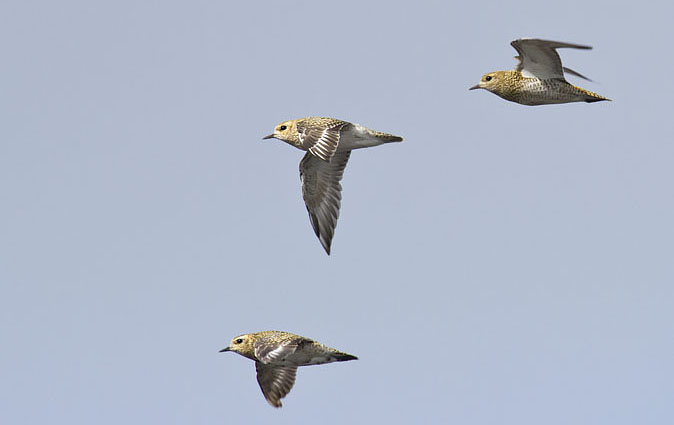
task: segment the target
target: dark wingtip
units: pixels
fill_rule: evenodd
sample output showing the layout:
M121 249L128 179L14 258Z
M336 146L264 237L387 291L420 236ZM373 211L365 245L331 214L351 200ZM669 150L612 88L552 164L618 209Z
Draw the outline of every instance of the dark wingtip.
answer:
M331 241L324 241L319 234L319 240L324 249L328 256L330 255L331 251Z
M587 103L593 103L603 101L611 101L611 99L605 98L591 98L584 101Z
M322 238L318 218L316 215L312 213L307 205L307 210L309 214L311 224L316 236L318 237L319 241L329 257L330 254L331 246L331 239L325 240Z

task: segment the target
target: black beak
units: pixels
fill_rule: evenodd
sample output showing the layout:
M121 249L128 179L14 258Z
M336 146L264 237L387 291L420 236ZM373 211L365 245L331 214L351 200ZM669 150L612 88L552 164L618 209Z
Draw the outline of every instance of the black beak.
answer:
M272 134L269 135L262 138L263 140L265 139L269 139L274 138L274 135Z
M229 347L227 347L219 351L220 353L225 352L231 351Z
M469 88L469 90L473 90L481 88L478 83L477 85L476 83L476 85Z

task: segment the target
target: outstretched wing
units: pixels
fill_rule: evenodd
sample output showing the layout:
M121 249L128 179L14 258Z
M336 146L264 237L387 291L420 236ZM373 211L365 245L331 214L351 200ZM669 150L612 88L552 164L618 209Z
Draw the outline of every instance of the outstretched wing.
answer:
M325 118L313 118L315 119L299 120L297 123L297 129L300 141L304 147L312 154L325 161L329 161L331 157L335 154L339 144L341 129L349 123L340 120Z
M297 367L277 366L269 365L256 361L257 380L260 387L265 398L270 405L278 408L283 406L280 399L285 397L290 391L295 383Z
M528 39L519 39L511 42L511 45L516 49L519 54L516 58L520 61L515 69L521 72L526 77L535 77L541 79L564 79L564 70L559 55L556 51L557 48L566 48L591 49L591 47L582 45L566 43L561 42L526 38ZM567 72L585 78L576 72L567 69Z
M592 80L585 76L579 73L578 72L566 67L563 67L564 72L575 76L586 80L592 82Z
M297 349L302 342L301 338L288 339L280 342L272 336L259 338L255 341L253 346L255 355L259 362L266 364L279 362L296 352Z
M309 215L312 226L323 247L329 255L331 243L339 214L341 203L341 182L351 151L335 153L330 161L325 161L316 157L311 153L305 154L300 164L300 176L302 184L302 193Z

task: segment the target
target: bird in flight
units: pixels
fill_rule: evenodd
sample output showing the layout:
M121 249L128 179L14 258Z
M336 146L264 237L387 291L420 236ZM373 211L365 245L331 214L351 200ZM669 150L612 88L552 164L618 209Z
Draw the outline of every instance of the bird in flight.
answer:
M483 75L479 83L468 90L485 89L509 101L526 105L538 105L577 102L584 102L591 103L610 99L571 84L566 81L563 73L567 73L591 81L586 77L575 71L563 66L556 49L561 48L592 49L592 47L583 45L529 38L524 38L510 42L520 55L515 57L518 61L516 69L507 71L496 71Z
M309 117L284 122L275 127L274 132L262 139L276 138L307 152L304 156L299 165L303 196L313 229L324 249L329 254L341 204L341 180L352 150L376 146L385 143L403 141L402 137L372 130L363 126L332 118L316 117Z
M297 367L353 360L358 358L310 339L287 332L275 331L263 331L238 336L232 339L228 347L219 351L226 352L231 351L255 361L258 383L267 402L274 407L282 407L281 399L289 393L295 383Z

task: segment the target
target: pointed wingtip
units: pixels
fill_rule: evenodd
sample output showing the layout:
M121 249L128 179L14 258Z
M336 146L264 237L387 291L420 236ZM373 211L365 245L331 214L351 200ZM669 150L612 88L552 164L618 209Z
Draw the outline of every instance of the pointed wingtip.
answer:
M310 210L307 205L307 210L309 214L311 224L315 234L319 240L319 241L327 254L329 256L331 252L331 238L326 240L326 237L321 234L321 229L319 223L318 217Z
M564 72L575 76L586 80L592 82L594 81L583 75L578 72L571 69L567 67L563 67L563 70Z

